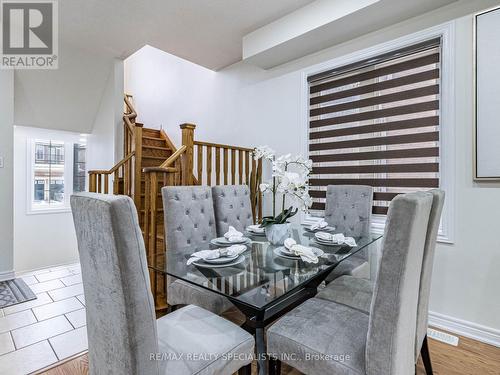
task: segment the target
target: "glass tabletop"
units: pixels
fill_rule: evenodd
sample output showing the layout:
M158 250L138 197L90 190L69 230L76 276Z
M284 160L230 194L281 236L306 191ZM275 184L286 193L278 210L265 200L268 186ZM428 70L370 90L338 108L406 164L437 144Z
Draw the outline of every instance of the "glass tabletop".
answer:
M299 244L323 250L324 254L316 264L285 258L277 254L279 246L274 246L269 243L264 236L254 236L246 234L251 240L243 254L245 260L237 265L218 268L203 268L192 264L187 266L187 261L193 252L216 247L209 244L193 247L186 247L179 249L168 249L167 254L157 257L151 266L156 271L182 280L222 295L233 301L248 305L253 308L262 309L295 290L305 286L313 279L325 277L340 263L355 254L369 253L370 248L379 247L382 234L372 234L362 237L355 237L357 247L351 247L344 245L322 245L315 241L314 234L306 231L303 227L297 225L292 228L292 236Z

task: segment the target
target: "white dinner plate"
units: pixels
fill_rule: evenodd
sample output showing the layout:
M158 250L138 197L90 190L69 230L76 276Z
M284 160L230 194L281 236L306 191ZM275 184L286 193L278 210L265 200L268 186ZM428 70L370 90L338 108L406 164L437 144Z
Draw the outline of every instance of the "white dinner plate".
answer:
M274 254L281 257L288 259L296 260L300 260L300 256L292 255L291 254L285 247L278 247L273 250ZM321 257L325 253L320 249L312 247L312 251L314 252L317 257ZM286 253L282 250L285 249ZM287 255L287 253L289 254L291 255Z
M251 242L251 240L250 239L246 237L242 237L242 239L241 241L233 242L228 241L225 237L221 237L213 239L209 242L213 245L220 246L229 246L237 244L246 244Z
M207 263L214 264L223 264L228 263L238 258L240 256L238 255L234 255L232 256L223 256L218 258L212 259L205 259L203 260Z
M192 263L194 265L198 267L205 268L218 268L229 267L237 265L245 261L245 256L243 255L239 255L236 259L231 262L227 263L219 264L211 264L206 262L202 260L199 260Z

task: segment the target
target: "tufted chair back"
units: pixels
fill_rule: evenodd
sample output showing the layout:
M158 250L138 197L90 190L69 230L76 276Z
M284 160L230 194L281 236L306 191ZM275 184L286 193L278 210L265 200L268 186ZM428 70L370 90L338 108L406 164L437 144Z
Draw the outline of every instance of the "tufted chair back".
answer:
M373 200L373 188L370 186L354 185L329 185L327 188L325 214L325 220L331 225L336 227L336 231L340 232L347 236L351 236L356 237L368 235L370 233L371 221L371 215Z
M89 347L89 373L117 375L126 374L141 374L150 375L159 373L159 362L150 360L150 353L158 353L157 327L143 238L139 224L136 208L132 200L126 196L83 193L71 196L71 204L78 245L86 304L87 331Z
M250 196L250 191L247 185L222 185L212 187L213 202L214 206L217 232L218 236L223 236L228 230L229 226L232 226L242 233L245 230L247 226L253 224L253 219Z
M208 186L169 186L162 188L163 206L164 206L166 242L167 249L174 248L178 251L184 250L192 252L206 248L211 240L216 237L216 230L211 188Z

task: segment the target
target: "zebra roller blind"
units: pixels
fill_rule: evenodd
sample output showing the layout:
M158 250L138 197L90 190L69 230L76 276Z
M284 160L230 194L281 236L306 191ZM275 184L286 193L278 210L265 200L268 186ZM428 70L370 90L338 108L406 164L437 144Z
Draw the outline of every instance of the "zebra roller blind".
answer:
M310 182L313 201L312 210L324 210L327 185L357 184L374 186L374 200L373 213L385 215L390 202L397 194L439 187L439 176L440 70L441 40L438 38L360 62L309 77L309 152L314 164Z

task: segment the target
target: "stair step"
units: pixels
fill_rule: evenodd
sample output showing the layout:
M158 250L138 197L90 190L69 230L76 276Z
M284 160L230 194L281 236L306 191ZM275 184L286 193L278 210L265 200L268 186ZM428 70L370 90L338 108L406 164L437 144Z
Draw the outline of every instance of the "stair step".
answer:
M165 147L166 145L166 143L164 139L163 138L155 137L143 136L142 139L143 147L146 146L150 146Z

